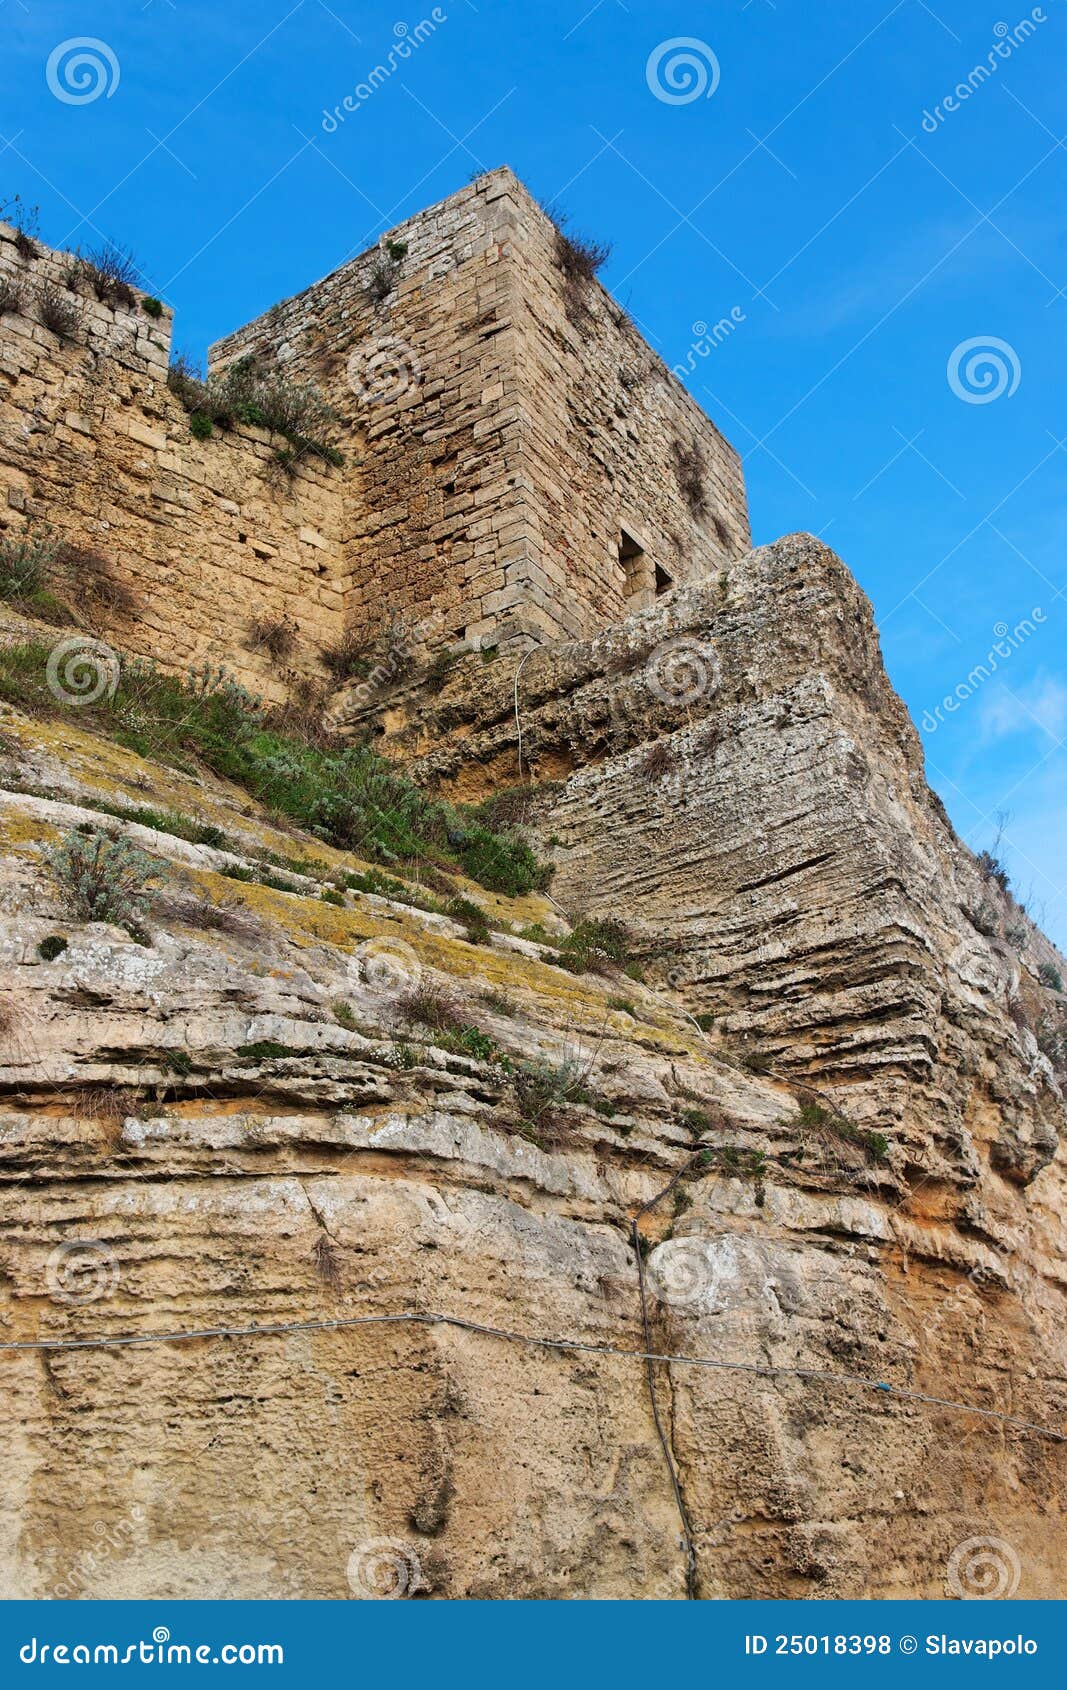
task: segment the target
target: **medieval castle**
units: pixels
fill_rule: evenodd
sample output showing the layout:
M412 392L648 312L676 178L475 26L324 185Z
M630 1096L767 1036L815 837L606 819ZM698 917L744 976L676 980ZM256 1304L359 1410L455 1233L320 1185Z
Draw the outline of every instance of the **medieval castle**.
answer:
M47 327L34 300L74 289L71 255L17 242L16 231L0 225L0 373L0 528L9 536L41 530L106 556L137 616L105 631L121 645L175 667L222 661L259 692L276 697L286 678L268 654L248 647L249 618L285 618L290 626L289 675L321 673L321 652L390 618L403 618L421 646L533 644L584 637L648 605L671 585L715 576L751 543L739 457L596 280L583 255L504 167L401 225L382 243L212 347L209 369L219 374L249 355L298 383L315 383L334 413L338 462L306 455L288 464L270 430L242 423L197 439L187 410L168 386L172 314L134 289L115 301L76 294L76 320L64 334Z

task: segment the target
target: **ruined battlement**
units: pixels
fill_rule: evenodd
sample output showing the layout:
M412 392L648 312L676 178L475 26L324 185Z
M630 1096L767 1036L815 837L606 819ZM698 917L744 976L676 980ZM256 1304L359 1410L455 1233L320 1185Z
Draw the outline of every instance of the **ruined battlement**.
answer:
M186 411L166 385L171 319L146 315L143 298L110 306L74 293L79 321L69 336L54 335L35 306L43 287L70 291L70 256L40 249L29 259L16 250L12 231L0 230L0 279L8 278L15 305L0 317L0 523L6 533L39 526L105 553L142 606L131 628L108 631L168 664L223 660L269 697L287 684L275 661L248 646L251 619L285 619L294 632L285 663L292 674L322 674L321 655L351 631L373 633L399 618L426 649L461 642L518 647L587 636L646 606L673 586L710 578L747 551L751 539L739 457L508 168L503 167L400 225L376 246L215 345L209 365L219 372L246 354L320 388L336 414L342 467L307 458L284 467L267 430L240 426L194 440Z

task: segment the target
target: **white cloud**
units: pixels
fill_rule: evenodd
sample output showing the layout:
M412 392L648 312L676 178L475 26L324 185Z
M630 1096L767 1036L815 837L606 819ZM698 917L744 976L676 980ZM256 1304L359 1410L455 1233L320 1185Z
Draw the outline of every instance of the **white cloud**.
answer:
M1017 688L1003 682L982 700L981 726L983 738L995 741L1016 733L1042 731L1051 741L1062 741L1067 735L1067 683L1054 676L1040 674L1032 681Z

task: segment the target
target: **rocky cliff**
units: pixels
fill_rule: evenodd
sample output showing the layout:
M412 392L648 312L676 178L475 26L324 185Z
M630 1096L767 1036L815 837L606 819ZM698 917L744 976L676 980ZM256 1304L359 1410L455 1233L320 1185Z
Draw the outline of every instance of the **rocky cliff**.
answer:
M918 739L883 672L868 604L838 559L808 537L790 537L592 639L516 657L458 650L430 674L393 663L330 702L330 721L450 800L487 801L498 829L518 825L555 869L548 890L505 896L436 863L372 865L306 834L195 761L134 750L88 710L50 710L8 678L2 693L0 1028L4 1410L10 1437L0 1543L5 1595L603 1597L1060 1596L1063 1589L1065 966L987 861L966 851L924 780ZM152 898L140 923L73 920L55 864L58 843L102 830L152 859ZM2 638L16 651L41 630L10 616Z

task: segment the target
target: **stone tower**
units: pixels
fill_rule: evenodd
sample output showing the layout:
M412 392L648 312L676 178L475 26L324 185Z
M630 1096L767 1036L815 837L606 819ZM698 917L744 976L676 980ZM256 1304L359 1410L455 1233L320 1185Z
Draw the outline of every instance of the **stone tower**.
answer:
M271 701L281 700L298 677L324 681L323 653L400 624L406 651L426 653L463 641L515 649L598 634L676 585L714 578L750 548L745 492L738 456L599 283L579 244L569 241L505 167L397 227L378 245L214 346L210 368L218 372L247 354L321 388L336 413L343 464L287 454L285 437L241 423L194 438L188 413L167 385L171 311L137 291L103 301L92 295L72 258L0 228L0 535L45 532L100 555L134 612L99 629L119 647L175 668L220 663ZM281 664L258 648L253 629L283 621L289 635ZM70 322L62 334L48 327L56 297Z
M750 547L746 497L738 455L640 335L624 311L582 266L580 255L509 169L501 167L398 227L380 244L213 347L213 369L247 354L279 359L290 374L319 384L342 420L350 466L342 547L348 618L357 626L388 610L416 616L438 641L529 642L584 637L645 606L673 584L706 579Z

